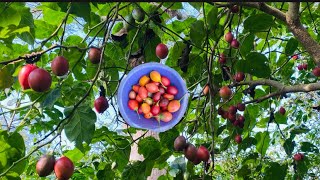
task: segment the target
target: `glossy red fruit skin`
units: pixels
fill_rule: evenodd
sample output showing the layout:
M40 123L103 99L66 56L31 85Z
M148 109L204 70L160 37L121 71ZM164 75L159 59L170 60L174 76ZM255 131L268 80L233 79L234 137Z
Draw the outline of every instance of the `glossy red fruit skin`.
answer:
M197 157L202 161L207 162L209 159L210 158L210 154L207 148L201 145L198 149L197 153Z
M298 153L296 154L295 154L293 158L294 158L295 161L299 161L303 160L304 156L302 153Z
M236 114L233 114L229 112L228 115L227 119L228 118L233 124L236 120Z
M239 122L244 123L245 119L244 116L240 115L239 115L237 119Z
M92 63L94 64L98 64L100 62L101 50L98 48L93 47L91 48L90 49L88 55L88 57L91 62Z
M203 90L203 94L206 95L209 93L209 85L206 85Z
M165 111L163 112L162 112L158 115L160 115L160 120L164 122L168 122L172 120L172 114L170 112L166 111Z
M177 151L182 151L187 145L186 138L183 136L179 136L175 139L174 144L174 149Z
M108 109L109 106L108 101L104 96L101 96L94 101L94 106L96 110L98 113L102 113L107 109Z
M231 42L231 47L235 48L236 49L240 48L239 47L239 42L235 39L234 38Z
M138 94L140 97L141 98L144 100L145 99L148 97L148 92L146 88L144 87L140 87L138 93Z
M59 180L65 180L69 179L72 175L74 171L74 165L72 161L68 158L64 156L57 160L54 166L54 170L55 174L58 179Z
M166 93L164 95L163 93L163 98L170 100L173 100L174 99L174 95Z
M165 89L163 87L159 87L159 91L161 95L165 93Z
M186 147L183 151L186 158L190 161L192 161L196 158L197 154L197 148L192 144L188 143Z
M286 111L284 107L280 107L279 112L282 116L283 115L287 112Z
M128 103L128 107L132 110L138 110L139 105L137 100L129 100Z
M139 103L143 102L143 99L138 95L137 94L135 100Z
M224 37L227 42L230 43L232 42L233 38L233 36L231 32L227 32Z
M219 109L218 107L218 114L222 116L224 114L224 110L220 107Z
M222 52L219 56L219 60L218 60L220 64L225 64L226 62L226 57Z
M242 72L237 72L234 79L236 80L234 81L240 82L244 80L245 76L246 75Z
M313 72L313 74L317 77L319 77L320 75L320 67L315 67L312 72Z
M161 81L162 85L166 86L166 87L170 85L171 82L170 79L165 76L161 76Z
M62 56L57 56L56 59L55 57L51 63L51 67L53 74L55 74L57 76L62 76L66 74L67 74L67 73L69 69L69 64L66 58Z
M237 107L232 105L233 106L230 106L228 110L229 110L229 113L234 114L236 114L237 110Z
M235 141L238 145L239 144L242 142L242 138L241 135L237 134L235 137Z
M181 105L180 106L180 102L177 100L173 100L169 102L168 107L168 111L172 113L173 113L179 110Z
M138 93L140 86L141 85L133 85L132 88L133 91L137 93Z
M166 45L161 43L157 45L156 50L156 56L161 59L163 59L167 57L168 53L168 49Z
M174 86L168 86L166 92L169 94L174 95L178 94L178 89Z
M151 112L153 116L157 116L160 112L160 106L159 105L155 105L151 107L151 111L149 112Z
M299 71L303 70L302 64L299 64L297 67Z
M237 105L237 109L240 111L244 111L245 109L245 104L241 103L238 103Z
M308 68L308 64L304 63L303 65L302 63L302 68L305 70L309 69Z
M30 88L29 84L28 79L29 74L34 70L38 68L36 65L30 64L28 64L24 66L20 71L18 76L18 80L23 90L29 89Z
M29 74L28 80L30 88L37 92L44 92L50 89L51 84L52 82L51 75L45 70L41 68L38 68L34 70Z
M165 98L163 99L161 99L159 103L159 106L162 107L167 107L169 103L169 100Z
M229 99L232 93L232 92L228 86L224 86L221 88L220 89L219 93L220 97L222 97L224 99Z
M198 156L199 155L196 155L196 156L192 162L194 165L198 165L201 161ZM200 151L198 149L197 153Z
M132 90L132 91L129 92L129 99L136 99L136 92Z
M153 98L153 100L155 103L159 101L161 97L161 93L159 92L158 92L154 94L152 98Z
M153 93L155 93L159 91L159 90L158 86L154 83L149 83L145 85L146 88L148 92Z
M292 58L293 60L297 60L298 59L298 55L293 55Z
M36 171L39 176L39 177L43 177L48 176L52 172L54 168L55 160L54 156L48 155L43 155L38 161L36 165Z

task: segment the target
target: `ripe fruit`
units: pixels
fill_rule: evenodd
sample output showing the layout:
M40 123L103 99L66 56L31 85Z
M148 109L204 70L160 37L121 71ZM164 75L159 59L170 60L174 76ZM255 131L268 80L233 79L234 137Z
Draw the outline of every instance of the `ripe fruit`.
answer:
M237 105L237 109L240 111L244 111L245 109L245 104L241 103L238 103Z
M206 85L203 90L203 94L206 95L208 94L209 90L209 85Z
M146 88L144 87L140 87L138 93L138 94L143 100L147 98L148 96L148 92Z
M98 113L102 113L107 109L108 109L109 106L108 101L104 96L101 96L94 101L94 106L96 110Z
M141 105L141 109L144 114L145 114L149 113L151 109L149 104L145 103L142 103Z
M197 148L192 144L188 143L185 149L184 150L184 154L186 158L190 161L192 161L196 158L197 152Z
M98 64L100 62L101 50L98 48L93 47L91 48L90 49L88 55L88 57L91 62L92 63L94 64Z
M62 56L57 56L56 59L55 57L51 63L51 67L53 74L57 75L58 76L62 76L66 74L68 72L69 68L69 64L67 60L67 59Z
M241 122L239 123L244 123L245 119L244 116L240 115L239 115L237 119L237 121Z
M168 49L166 45L161 43L157 45L156 50L156 56L161 59L163 59L167 57L168 53Z
M159 72L157 71L151 71L150 73L150 77L152 81L157 82L161 82L161 76Z
M149 97L145 99L144 102L151 106L153 104L153 100Z
M240 82L244 80L245 76L246 75L242 72L237 72L234 78L237 82Z
M231 32L227 32L229 33L226 33L224 37L227 42L230 43L232 42L233 38L233 36Z
M55 174L58 179L59 180L65 180L69 179L72 175L74 171L74 166L71 160L68 158L64 156L57 160L54 166L54 170Z
M237 134L235 137L235 141L238 145L239 144L242 142L242 138L241 135Z
M139 105L137 100L129 100L128 103L128 107L132 110L137 111L138 109L138 107Z
M159 119L164 122L168 122L172 120L172 114L170 112L166 111L162 112L159 114Z
M238 13L239 11L239 7L237 5L233 5L231 8L231 12L234 13Z
M129 92L129 99L136 99L136 92L132 90L132 91Z
M174 95L178 94L178 89L174 86L168 86L166 92L169 94Z
M163 93L163 98L165 98L169 100L173 100L174 99L174 95L165 93L164 95Z
M233 113L228 112L228 115L227 117L233 124L236 120L236 114L231 114Z
M297 60L298 59L298 55L293 55L292 58L293 60Z
M55 160L54 156L50 155L43 155L38 161L36 165L36 171L39 176L42 177L48 176L52 172L54 168Z
M138 85L133 85L132 88L133 91L137 93L138 93L140 86Z
M180 101L178 100L173 100L169 102L168 107L168 111L173 113L174 112L178 111L180 108Z
M144 118L149 119L153 117L153 114L151 112L147 112L149 113L144 114Z
M153 116L157 116L160 112L160 107L157 103L155 106L154 104L151 108L150 112L151 112Z
M303 62L302 67L305 71L306 70L308 69L308 64L304 63Z
M34 70L38 68L36 65L30 64L28 64L23 67L22 68L19 73L18 78L20 84L23 90L28 89L30 88L29 84L28 79L29 74Z
M201 160L205 162L207 162L209 160L210 154L207 148L203 146L200 146L198 149L197 153L197 157Z
M240 48L239 47L239 42L235 39L234 38L231 42L231 47L235 48L236 49Z
M303 70L302 64L299 64L297 67L299 71Z
M162 85L167 87L168 86L169 86L171 82L170 81L166 76L161 76L161 81Z
M159 87L159 91L162 95L163 94L165 93L165 89L163 87Z
M232 106L229 107L229 113L234 114L236 114L237 110L237 107L232 105Z
M222 52L219 56L219 60L218 60L220 64L225 64L226 62L226 57Z
M295 154L293 158L294 158L295 161L299 161L303 160L304 156L302 153L298 153L296 154Z
M286 111L284 107L280 107L279 112L282 116L283 115L287 112Z
M137 94L135 100L139 103L143 102L143 99L138 95Z
M224 99L229 99L232 93L232 92L228 86L224 86L221 88L220 89L219 93L220 97L222 97Z
M175 139L174 144L174 149L177 151L181 151L185 148L187 144L186 142L186 138L183 136L179 136Z
M37 92L43 92L48 91L51 85L52 80L50 74L45 70L41 68L38 68L34 70L29 74L28 79L29 85L31 88L32 89Z
M169 103L169 100L165 98L163 99L161 99L159 103L159 106L162 107L167 107Z
M198 156L199 149L198 151L197 149L197 154L195 158L192 162L194 165L198 165L201 161ZM188 179L187 177L186 179Z
M158 102L159 101L161 97L161 93L159 92L155 93L153 96L153 100L154 102Z
M224 114L224 110L220 107L219 109L218 107L218 114L222 116Z
M145 16L145 14L143 10L139 8L135 8L132 12L132 15L133 19L134 19L138 22L142 22L144 20Z
M144 75L144 76L140 78L139 83L140 86L144 86L148 83L150 82L150 78L148 76Z
M153 93L155 93L159 91L159 90L158 86L154 83L149 83L145 85L146 88L148 92Z
M320 67L315 67L312 72L313 72L314 75L318 77L320 76Z

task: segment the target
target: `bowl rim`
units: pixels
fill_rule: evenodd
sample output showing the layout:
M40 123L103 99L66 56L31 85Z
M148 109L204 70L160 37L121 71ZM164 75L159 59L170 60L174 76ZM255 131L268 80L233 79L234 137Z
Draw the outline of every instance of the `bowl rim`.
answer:
M121 81L118 89L117 98L118 108L120 113L122 117L129 126L136 128L145 129L156 132L163 132L168 130L172 128L178 124L181 120L185 113L187 109L189 96L190 95L187 88L185 80L183 79L177 71L170 67L166 65L156 62L147 62L149 63L144 63L132 69L129 73L125 75ZM120 100L121 96L122 93L123 95L124 87L128 81L128 77L132 76L142 68L147 67L145 66L149 67L152 66L156 68L156 66L158 66L168 70L169 71L180 80L179 83L182 82L182 88L183 92L186 92L186 95L184 97L184 101L181 101L181 111L175 119L176 123L169 124L166 126L162 126L158 127L155 129L151 128L143 127L137 123L126 119L130 119L124 110L125 104L122 103L124 102Z

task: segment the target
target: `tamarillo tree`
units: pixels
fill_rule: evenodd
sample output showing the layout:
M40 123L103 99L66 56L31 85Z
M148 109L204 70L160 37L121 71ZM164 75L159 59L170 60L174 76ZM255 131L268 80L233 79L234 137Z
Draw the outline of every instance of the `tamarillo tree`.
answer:
M320 65L319 3L315 2L179 2L82 2L0 2L0 179L37 179L40 175L52 179L58 178L85 179L236 179L310 179L320 176L319 138L320 127L319 123L320 97L319 69ZM119 112L117 104L117 93L120 82L130 70L139 65L148 62L160 62L176 70L185 80L190 96L186 113L179 123L172 129L152 136L147 136L148 131L129 127ZM135 149L141 160L130 159L130 152ZM159 169L160 173L154 173L153 169ZM184 141L175 141L177 137Z

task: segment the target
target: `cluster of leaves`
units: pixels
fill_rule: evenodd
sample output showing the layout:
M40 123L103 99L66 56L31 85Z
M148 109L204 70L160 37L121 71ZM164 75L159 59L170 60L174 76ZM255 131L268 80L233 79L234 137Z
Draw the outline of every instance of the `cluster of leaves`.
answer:
M212 177L248 179L279 179L319 175L319 126L316 122L319 113L311 108L318 105L318 93L312 92L308 94L299 93L286 97L275 97L263 102L248 104L243 114L246 120L243 129L234 128L231 123L221 118L217 113L218 107L225 107L268 95L277 90L269 86L257 86L254 95L242 93L248 91L248 86L240 86L234 89L234 97L223 103L219 96L203 96L199 90L209 82L217 87L232 84L232 80L224 81L224 74L217 60L220 53L224 53L228 58L227 65L231 74L241 71L247 74L246 81L256 80L261 78L270 79L289 85L317 82L316 78L308 71L297 72L296 66L300 62L307 62L310 70L315 66L312 60L290 32L285 24L272 16L243 6L238 14L232 14L226 4L218 5L196 2L184 3L179 2L155 3L71 3L64 2L52 3L36 3L0 2L0 112L2 129L0 133L0 175L9 179L23 177L32 179L37 177L34 166L40 154L53 150L58 156L62 154L68 157L75 163L76 169L73 178L86 179L143 179L149 176L153 168L164 169L168 172L158 179L178 179L185 175L192 179L205 175L207 179ZM137 141L130 135L137 132L134 128L122 129L112 128L119 124L123 125L123 120L117 110L116 99L117 89L124 74L130 71L129 60L131 55L142 50L145 62L159 61L155 53L155 46L161 42L170 45L168 57L164 64L175 69L185 80L191 96L186 114L179 124L171 130L159 134L159 139L152 137L141 138L138 143L138 153L144 156L144 161L129 162L131 147ZM62 55L70 62L70 73L64 78L53 77L51 89L45 93L37 93L31 90L22 91L17 79L18 72L26 62L23 55L48 49L57 44L62 45L67 48L55 48L43 54L35 64L50 71L50 63L55 56ZM215 153L214 163L208 171L185 160L181 154L174 152L173 145L174 138L183 133L187 134L196 146L203 144ZM124 38L117 41L105 37L109 29L113 35L123 28L123 18L131 14L132 9L140 7L147 15L144 21L131 27ZM320 41L316 28L320 24L313 19L319 16L319 6L313 4L301 3L301 21L309 27L308 31L315 40ZM106 94L112 105L107 113L100 115L91 110L100 85L106 87ZM91 64L87 58L86 51L90 46L105 46L102 65ZM230 48L229 44L223 40L223 35L230 30L240 43L239 49ZM184 4L189 5L199 16L182 16ZM304 152L306 158L301 162L293 162L292 155L296 152ZM287 3L269 3L273 6L282 10L288 9ZM242 134L243 142L237 146L233 141L235 134ZM34 142L25 142L22 135L27 132L32 134ZM284 117L277 112L280 105L286 106L287 113ZM110 127L98 119L115 119ZM301 58L296 61L290 60L293 54L299 54ZM75 146L67 146L62 144L66 139ZM58 144L60 153L56 148Z

